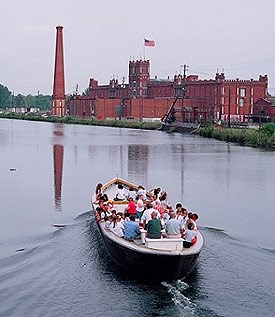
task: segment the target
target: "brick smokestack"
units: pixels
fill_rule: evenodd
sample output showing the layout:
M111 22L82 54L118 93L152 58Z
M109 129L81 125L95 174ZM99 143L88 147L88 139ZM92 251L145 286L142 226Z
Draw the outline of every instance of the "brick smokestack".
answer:
M65 84L64 63L63 40L63 26L56 26L56 43L55 60L54 81L53 85L52 106L52 115L59 116L66 116L66 107Z

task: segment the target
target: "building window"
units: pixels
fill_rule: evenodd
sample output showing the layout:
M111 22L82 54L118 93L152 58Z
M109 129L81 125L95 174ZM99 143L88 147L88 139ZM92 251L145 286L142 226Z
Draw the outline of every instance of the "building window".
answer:
M244 98L240 98L239 101L239 106L242 107L244 106Z
M246 89L245 88L241 88L240 91L240 97L245 97L246 95Z

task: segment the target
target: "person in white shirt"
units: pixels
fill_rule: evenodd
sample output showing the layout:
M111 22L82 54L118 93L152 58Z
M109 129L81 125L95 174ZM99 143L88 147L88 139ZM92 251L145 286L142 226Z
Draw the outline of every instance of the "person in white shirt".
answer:
M145 197L143 198L146 199L146 191L142 185L140 185L139 184L137 193L137 197L138 199L141 195Z
M118 184L118 188L115 198L113 199L117 201L120 200L126 200L127 193L126 192L122 184Z
M112 231L115 234L119 237L123 237L124 235L124 225L122 221L120 216L114 216L112 219L111 223L108 226L108 230Z
M130 187L129 188L127 196L128 201L130 198L133 198L133 200L136 200L137 193L132 186Z
M191 223L188 223L187 228L185 231L185 238L183 242L183 246L186 248L190 248L195 241L196 241L197 237L197 232L198 231L194 230L194 226L193 222L189 222Z
M156 212L156 218L159 219L160 219L160 214L157 210L156 211L153 207L151 203L148 203L145 210L142 215L141 220L143 223L144 228L146 229L148 223L152 218L151 216L152 212Z
M144 210L144 202L143 200L144 198L142 194L138 199L137 202L136 210L137 214L137 217L140 221Z

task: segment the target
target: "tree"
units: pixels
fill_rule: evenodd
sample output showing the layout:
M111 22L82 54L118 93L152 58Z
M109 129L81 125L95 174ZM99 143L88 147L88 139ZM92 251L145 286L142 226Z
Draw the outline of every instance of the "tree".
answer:
M25 97L21 94L17 94L14 99L14 103L16 107L24 107L25 105Z
M28 94L25 98L26 105L28 108L32 108L36 107L36 102L35 97L30 94Z
M11 106L11 93L8 89L8 88L0 84L0 108L4 109Z

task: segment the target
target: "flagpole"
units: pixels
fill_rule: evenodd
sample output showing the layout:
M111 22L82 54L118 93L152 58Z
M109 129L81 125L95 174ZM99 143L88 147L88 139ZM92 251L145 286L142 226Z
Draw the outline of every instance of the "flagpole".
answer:
M144 37L143 44L143 55L145 61L145 39Z

